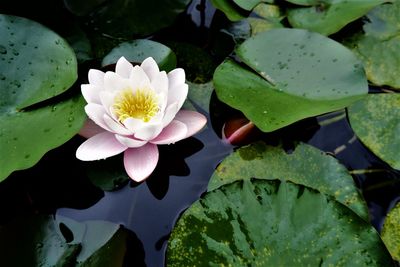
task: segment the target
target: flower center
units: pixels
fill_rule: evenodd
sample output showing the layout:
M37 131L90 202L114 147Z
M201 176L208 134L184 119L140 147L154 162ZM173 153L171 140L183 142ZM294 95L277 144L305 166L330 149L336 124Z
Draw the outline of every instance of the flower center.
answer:
M123 90L116 96L114 100L113 109L118 118L119 121L122 122L126 119L131 117L137 119L141 119L145 122L148 122L159 110L157 102L157 96L152 90L144 89L139 89L134 92L129 88L124 90Z

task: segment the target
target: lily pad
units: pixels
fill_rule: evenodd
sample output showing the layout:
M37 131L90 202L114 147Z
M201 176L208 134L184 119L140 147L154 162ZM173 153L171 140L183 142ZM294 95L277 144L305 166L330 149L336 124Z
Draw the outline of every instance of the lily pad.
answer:
M237 4L240 7L248 11L250 11L261 2L265 2L265 0L233 0L233 2Z
M0 66L0 117L0 181L4 180L12 171L32 167L47 151L64 143L79 131L85 119L85 115L83 109L84 101L77 97L59 102L48 100L70 88L77 78L77 65L74 52L63 39L53 32L37 23L23 18L5 15L0 15L0 35L5 37L0 39L0 59L4 62Z
M193 102L201 108L208 113L209 113L209 107L212 93L214 89L213 84L211 81L210 82L199 84L188 82L189 86L188 99L192 102Z
M377 156L394 168L400 170L400 142L399 138L400 130L400 95L392 93L390 94L371 94L365 99L356 103L348 108L348 114L351 126L359 139Z
M214 83L217 94L220 100L244 113L247 118L263 131L270 132L305 118L314 116L340 109L347 106L366 95L368 91L368 86L364 71L361 63L352 52L340 44L319 34L299 29L273 29L252 37L239 46L236 51L239 58L254 71L240 65L232 60L227 60L218 67L214 74Z
M229 184L206 194L204 198L194 203L181 217L174 228L168 245L167 256L167 265L172 266L320 266L389 266L393 265L390 255L386 249L378 234L372 226L343 205L324 195L308 188L287 182L271 181L253 179Z
M130 62L141 62L148 57L153 57L161 69L168 72L176 67L176 56L174 52L168 47L160 43L153 41L144 39L132 40L134 41L126 42L122 43L109 52L104 58L102 62L102 67L111 64L115 64L120 57L123 56Z
M229 20L234 21L238 21L247 17L246 11L242 9L231 0L211 0L212 5L217 9L222 11L227 17Z
M108 222L96 221L90 221L83 223L76 222L70 219L58 217L58 220L54 220L49 216L40 215L8 224L0 226L0 248L2 252L2 256L0 262L1 266L44 266L84 266L122 266L122 264L126 250L126 240L129 233L117 225ZM98 265L95 263L103 263Z
M295 0L293 1L287 0L289 2L296 3L294 4L310 5L306 7L299 7L293 8L288 11L288 18L289 22L293 27L307 29L311 31L318 32L325 35L329 35L337 32L351 22L361 17L373 8L387 1L383 0L354 1L342 0L303 1Z
M400 74L399 76L400 62L400 1L393 1L395 2L382 5L375 8L368 13L363 28L363 32L358 34L353 40L350 40L347 44L359 57L364 63L368 80L375 85L387 85L400 90Z
M262 18L252 17L247 18L250 24L251 28L251 35L253 36L259 33L275 28L282 28L285 26L280 22L284 17L279 7L280 6L263 3L259 3L253 10L253 12Z
M400 204L397 204L388 214L385 220L381 234L384 242L392 256L396 261L400 261Z
M327 195L334 196L335 200L347 206L363 218L368 221L368 209L362 196L354 183L352 176L348 173L346 168L342 165L334 158L315 148L306 144L300 143L292 153L287 153L280 147L267 146L264 142L259 142L248 146L240 148L230 155L219 165L211 178L208 187L208 191L212 191L221 186L239 180L249 180L252 178L271 180L278 179L284 181L288 181L315 189Z

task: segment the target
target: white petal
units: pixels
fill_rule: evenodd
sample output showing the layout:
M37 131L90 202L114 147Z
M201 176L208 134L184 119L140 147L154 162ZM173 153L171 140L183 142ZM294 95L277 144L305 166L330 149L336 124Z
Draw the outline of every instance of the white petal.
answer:
M151 143L158 144L169 144L174 143L181 140L185 138L188 130L185 124L179 121L175 120L174 120L166 127L165 127L159 135L151 141Z
M122 77L128 79L133 68L132 64L128 61L124 58L126 57L122 57L117 61L116 66L116 73Z
M85 111L89 118L93 121L98 125L108 131L111 131L107 125L105 123L103 117L105 113L103 106L96 104L90 103L85 106Z
M137 148L131 148L125 151L124 156L124 163L125 169L128 175L134 180L138 182L142 181L148 177L154 170L158 162L159 156L157 145L149 143L144 146Z
M144 124L143 120L137 119L131 117L124 120L123 123L127 129L131 131L133 133L137 132L136 131L144 126Z
M168 96L168 104L166 105L169 105L175 102L178 102L178 109L180 109L186 99L188 92L188 85L186 84L182 84L182 85L172 88L169 89Z
M103 128L94 123L91 119L87 119L84 124L84 125L80 130L78 134L88 139L89 138L94 136L105 131Z
M87 140L83 143L78 148L76 152L76 157L81 160L85 161L89 161L103 159L116 155L126 150L128 148L116 140L114 134L108 132L104 132L94 136Z
M88 79L90 84L98 86L103 87L104 83L104 72L101 71L96 69L90 69L88 75Z
M142 68L138 66L134 66L130 74L130 78L129 76L131 87L134 89L146 87L149 87L150 83L150 82L149 78L145 72Z
M185 73L183 69L179 68L177 68L168 73L169 85L169 87L170 89L181 85L185 83Z
M90 84L82 84L81 87L81 91L83 96L87 103L93 103L100 104L100 101L99 94L102 89L102 87Z
M152 80L151 85L156 93L167 93L168 91L168 79L167 75L165 71L162 71L155 75L154 79Z
M111 115L111 109L114 103L115 93L113 93L109 91L102 91L101 93L100 91L99 97L102 105L107 113Z
M150 80L151 82L159 72L159 69L157 64L153 58L152 57L148 57L150 58L147 58L142 62L141 67L146 73Z
M175 120L178 120L182 122L186 125L188 130L185 138L186 138L195 134L202 129L205 125L207 121L206 117L198 112L186 110L181 110L175 115Z
M133 138L122 136L117 134L116 136L115 134L116 139L122 144L126 146L131 148L140 147L146 144L147 142L148 141L138 140Z
M109 128L110 128L112 132L122 135L130 135L133 133L127 129L118 122L117 122L113 119L107 114L104 114L103 117L104 121Z
M121 90L126 89L130 87L129 81L128 79L124 79L117 74L113 72L106 72L104 78L104 88L109 91L111 92Z
M160 124L153 124L146 123L144 126L137 130L135 134L134 133L135 138L143 140L150 140L156 137L162 130L162 125Z
M166 108L164 116L162 120L162 126L164 127L168 125L174 118L178 111L179 111L178 104L176 101L175 103L174 103L170 105Z

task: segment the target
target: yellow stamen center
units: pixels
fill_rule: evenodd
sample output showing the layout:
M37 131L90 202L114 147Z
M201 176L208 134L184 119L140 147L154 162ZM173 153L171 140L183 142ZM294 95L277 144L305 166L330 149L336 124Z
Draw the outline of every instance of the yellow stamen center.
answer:
M155 116L159 109L157 102L157 96L152 90L146 89L139 89L134 92L129 88L126 89L117 94L114 100L113 109L118 118L119 121L122 122L126 119L131 117L137 119L141 119L145 122L148 122L151 118Z

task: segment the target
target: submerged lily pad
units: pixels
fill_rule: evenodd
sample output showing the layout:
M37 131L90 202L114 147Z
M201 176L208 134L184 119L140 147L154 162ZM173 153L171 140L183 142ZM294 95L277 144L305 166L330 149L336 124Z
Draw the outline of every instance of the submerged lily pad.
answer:
M382 231L381 235L384 242L392 256L396 261L400 261L400 204L397 204L388 214L385 220Z
M49 216L36 216L27 219L21 220L8 224L0 226L0 248L2 255L0 262L1 266L41 266L45 267L56 266L91 266L96 267L105 266L122 266L126 249L126 241L128 236L128 232L117 225L112 223L100 221L89 221L84 223L80 223L67 218L59 217L55 221Z
M347 206L363 218L368 221L368 209L362 196L354 183L352 176L348 173L346 168L342 165L334 158L315 148L306 144L300 143L293 152L287 153L280 147L267 146L264 142L259 142L248 146L240 148L223 160L212 176L208 186L208 191L211 191L223 185L239 180L249 180L252 178L271 180L278 179L284 181L288 181L315 189L323 193L331 196L341 203Z
M104 58L102 62L103 67L110 64L115 64L120 57L124 56L128 61L140 63L141 62L148 57L153 57L157 63L160 69L164 70L168 72L176 67L176 56L174 52L168 47L160 43L153 41L144 39L132 40L134 41L126 42L122 43L109 52Z
M299 29L272 29L249 39L239 46L236 52L239 57L252 71L231 60L227 60L218 67L214 74L214 83L217 94L221 101L243 112L247 118L263 131L270 132L305 118L318 115L343 108L363 97L368 91L368 86L364 71L361 63L352 52L340 44L319 34Z
M392 93L387 94L371 94L365 99L356 103L348 108L348 114L351 126L359 139L377 156L394 168L400 170L400 142L399 138L400 132L400 95Z
M389 266L393 265L389 254L375 229L367 222L359 217L345 206L322 194L308 188L287 182L271 181L253 179L229 184L206 194L204 198L194 203L181 217L174 228L168 245L167 256L167 265L172 266L320 266Z
M377 7L367 14L367 18L363 27L363 32L358 34L353 40L350 40L347 44L359 57L364 63L367 75L369 81L376 85L388 85L396 89L400 89L400 74L399 76L400 62L400 1L393 1L395 2L382 5Z
M5 179L12 171L32 167L47 151L64 143L79 131L85 119L83 107L84 101L77 97L59 102L47 100L69 89L77 78L77 66L75 54L65 41L55 33L35 22L22 18L0 14L0 35L4 37L0 39L0 58L3 62L0 66L0 123L0 181Z
M305 6L293 8L288 11L288 18L291 25L296 28L303 28L326 35L329 35L337 32L351 22L361 17L373 8L387 1L385 0L351 1L345 0L324 0L320 1L310 0L301 1L297 0L286 0L296 4L307 5Z

